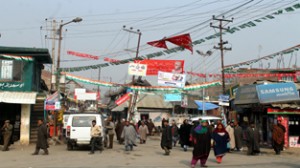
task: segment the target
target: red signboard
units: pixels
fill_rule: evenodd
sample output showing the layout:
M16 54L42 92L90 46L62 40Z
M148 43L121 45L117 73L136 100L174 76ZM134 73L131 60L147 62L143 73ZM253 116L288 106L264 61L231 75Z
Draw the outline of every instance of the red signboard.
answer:
M114 102L118 105L119 105L127 101L130 97L130 93L131 92L127 93L121 97L117 100Z
M284 137L284 146L287 147L288 147L289 143L288 141L289 139L288 135L289 129L288 131L289 125L288 126L289 121L288 123L288 117L282 117L282 119L281 123L286 129L286 131Z
M268 114L300 114L300 110L298 109L280 109L268 108L267 111Z
M135 63L143 64L147 64L147 71L146 75L157 75L159 70L160 71L166 72L183 73L184 71L184 60L136 60Z

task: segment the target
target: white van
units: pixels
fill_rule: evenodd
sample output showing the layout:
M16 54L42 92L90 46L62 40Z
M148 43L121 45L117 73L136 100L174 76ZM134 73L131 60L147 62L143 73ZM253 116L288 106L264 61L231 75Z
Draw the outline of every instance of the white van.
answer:
M95 120L97 125L101 126L102 130L103 130L101 114L95 113L73 113L75 114L70 114L67 122L66 129L66 134L65 132L67 143L67 149L70 150L74 149L74 147L86 145L89 145L91 137L90 136L90 130L92 125L92 121Z
M214 116L196 116L198 117L194 117L189 120L192 122L196 122L200 120L198 119L207 120L210 126L212 123L216 124L218 120L222 120L220 121L224 120L220 117Z

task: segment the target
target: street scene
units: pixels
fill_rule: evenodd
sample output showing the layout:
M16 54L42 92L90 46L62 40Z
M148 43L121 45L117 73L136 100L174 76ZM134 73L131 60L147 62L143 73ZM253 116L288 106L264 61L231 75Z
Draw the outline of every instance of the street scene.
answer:
M166 0L162 1L120 0L103 1L93 0L82 1L70 0L32 1L15 0L3 2L0 19L0 167L106 167L110 168L135 167L191 167L300 167L300 45L299 38L300 0Z
M165 156L163 151L160 147L158 137L150 137L146 144L139 145L132 151L125 151L123 145L115 144L114 149L105 149L101 154L98 150L93 156L88 154L89 150L86 148L82 148L75 151L67 151L65 145L60 145L50 146L49 151L50 152L49 156L40 155L36 156L32 156L35 146L33 145L23 147L16 144L12 147L10 152L5 153L1 153L0 161L1 163L0 167L6 168L9 167L31 168L46 167L81 167L88 168L92 167L115 168L123 168L127 167L138 168L169 168L174 167L179 168L190 167L190 163L192 156L191 149L190 147L186 153L178 146L173 148L169 156ZM210 167L273 167L286 168L299 167L299 158L300 150L286 150L279 156L275 155L274 151L270 149L262 149L262 154L258 156L247 156L245 151L228 153L224 158L224 161L221 165L216 162L212 150L206 165Z

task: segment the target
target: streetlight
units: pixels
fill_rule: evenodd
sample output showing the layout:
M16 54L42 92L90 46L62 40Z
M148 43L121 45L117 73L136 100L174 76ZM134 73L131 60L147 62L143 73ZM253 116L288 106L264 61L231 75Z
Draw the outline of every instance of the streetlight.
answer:
M62 30L63 26L64 26L73 22L76 23L81 22L83 18L77 17L72 20L68 22L60 24L58 32L59 33L59 37L58 41L59 39L58 48L57 59L56 80L57 87L56 89L59 95L60 98L60 80L59 82L60 76L60 70L59 72L60 67L60 63L61 49L62 34ZM54 125L54 131L55 129L54 133L55 137L57 135L56 132L56 119L55 120ZM55 112L55 119L56 118L56 113ZM59 101L61 102L60 99ZM62 102L61 104L63 104Z
M209 50L205 53L201 51L197 50L195 51L201 56L203 56L204 70L204 76L205 74L204 82L206 82L206 70L205 57L208 56L212 55L212 51ZM202 105L203 111L203 115L206 115L205 104L205 97L204 99L205 93L205 88L203 88L202 91L203 91L202 96L203 94Z

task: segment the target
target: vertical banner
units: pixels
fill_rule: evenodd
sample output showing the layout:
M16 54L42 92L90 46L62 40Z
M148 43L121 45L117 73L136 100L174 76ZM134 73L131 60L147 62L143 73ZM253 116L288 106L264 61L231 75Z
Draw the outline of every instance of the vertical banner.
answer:
M147 69L147 65L143 64L135 63L129 63L128 70L128 74L130 75L145 76L146 76Z
M149 75L158 75L158 71L167 72L177 73L182 74L184 71L184 60L136 60L133 62L141 64L146 64L147 66L147 70L146 74Z

